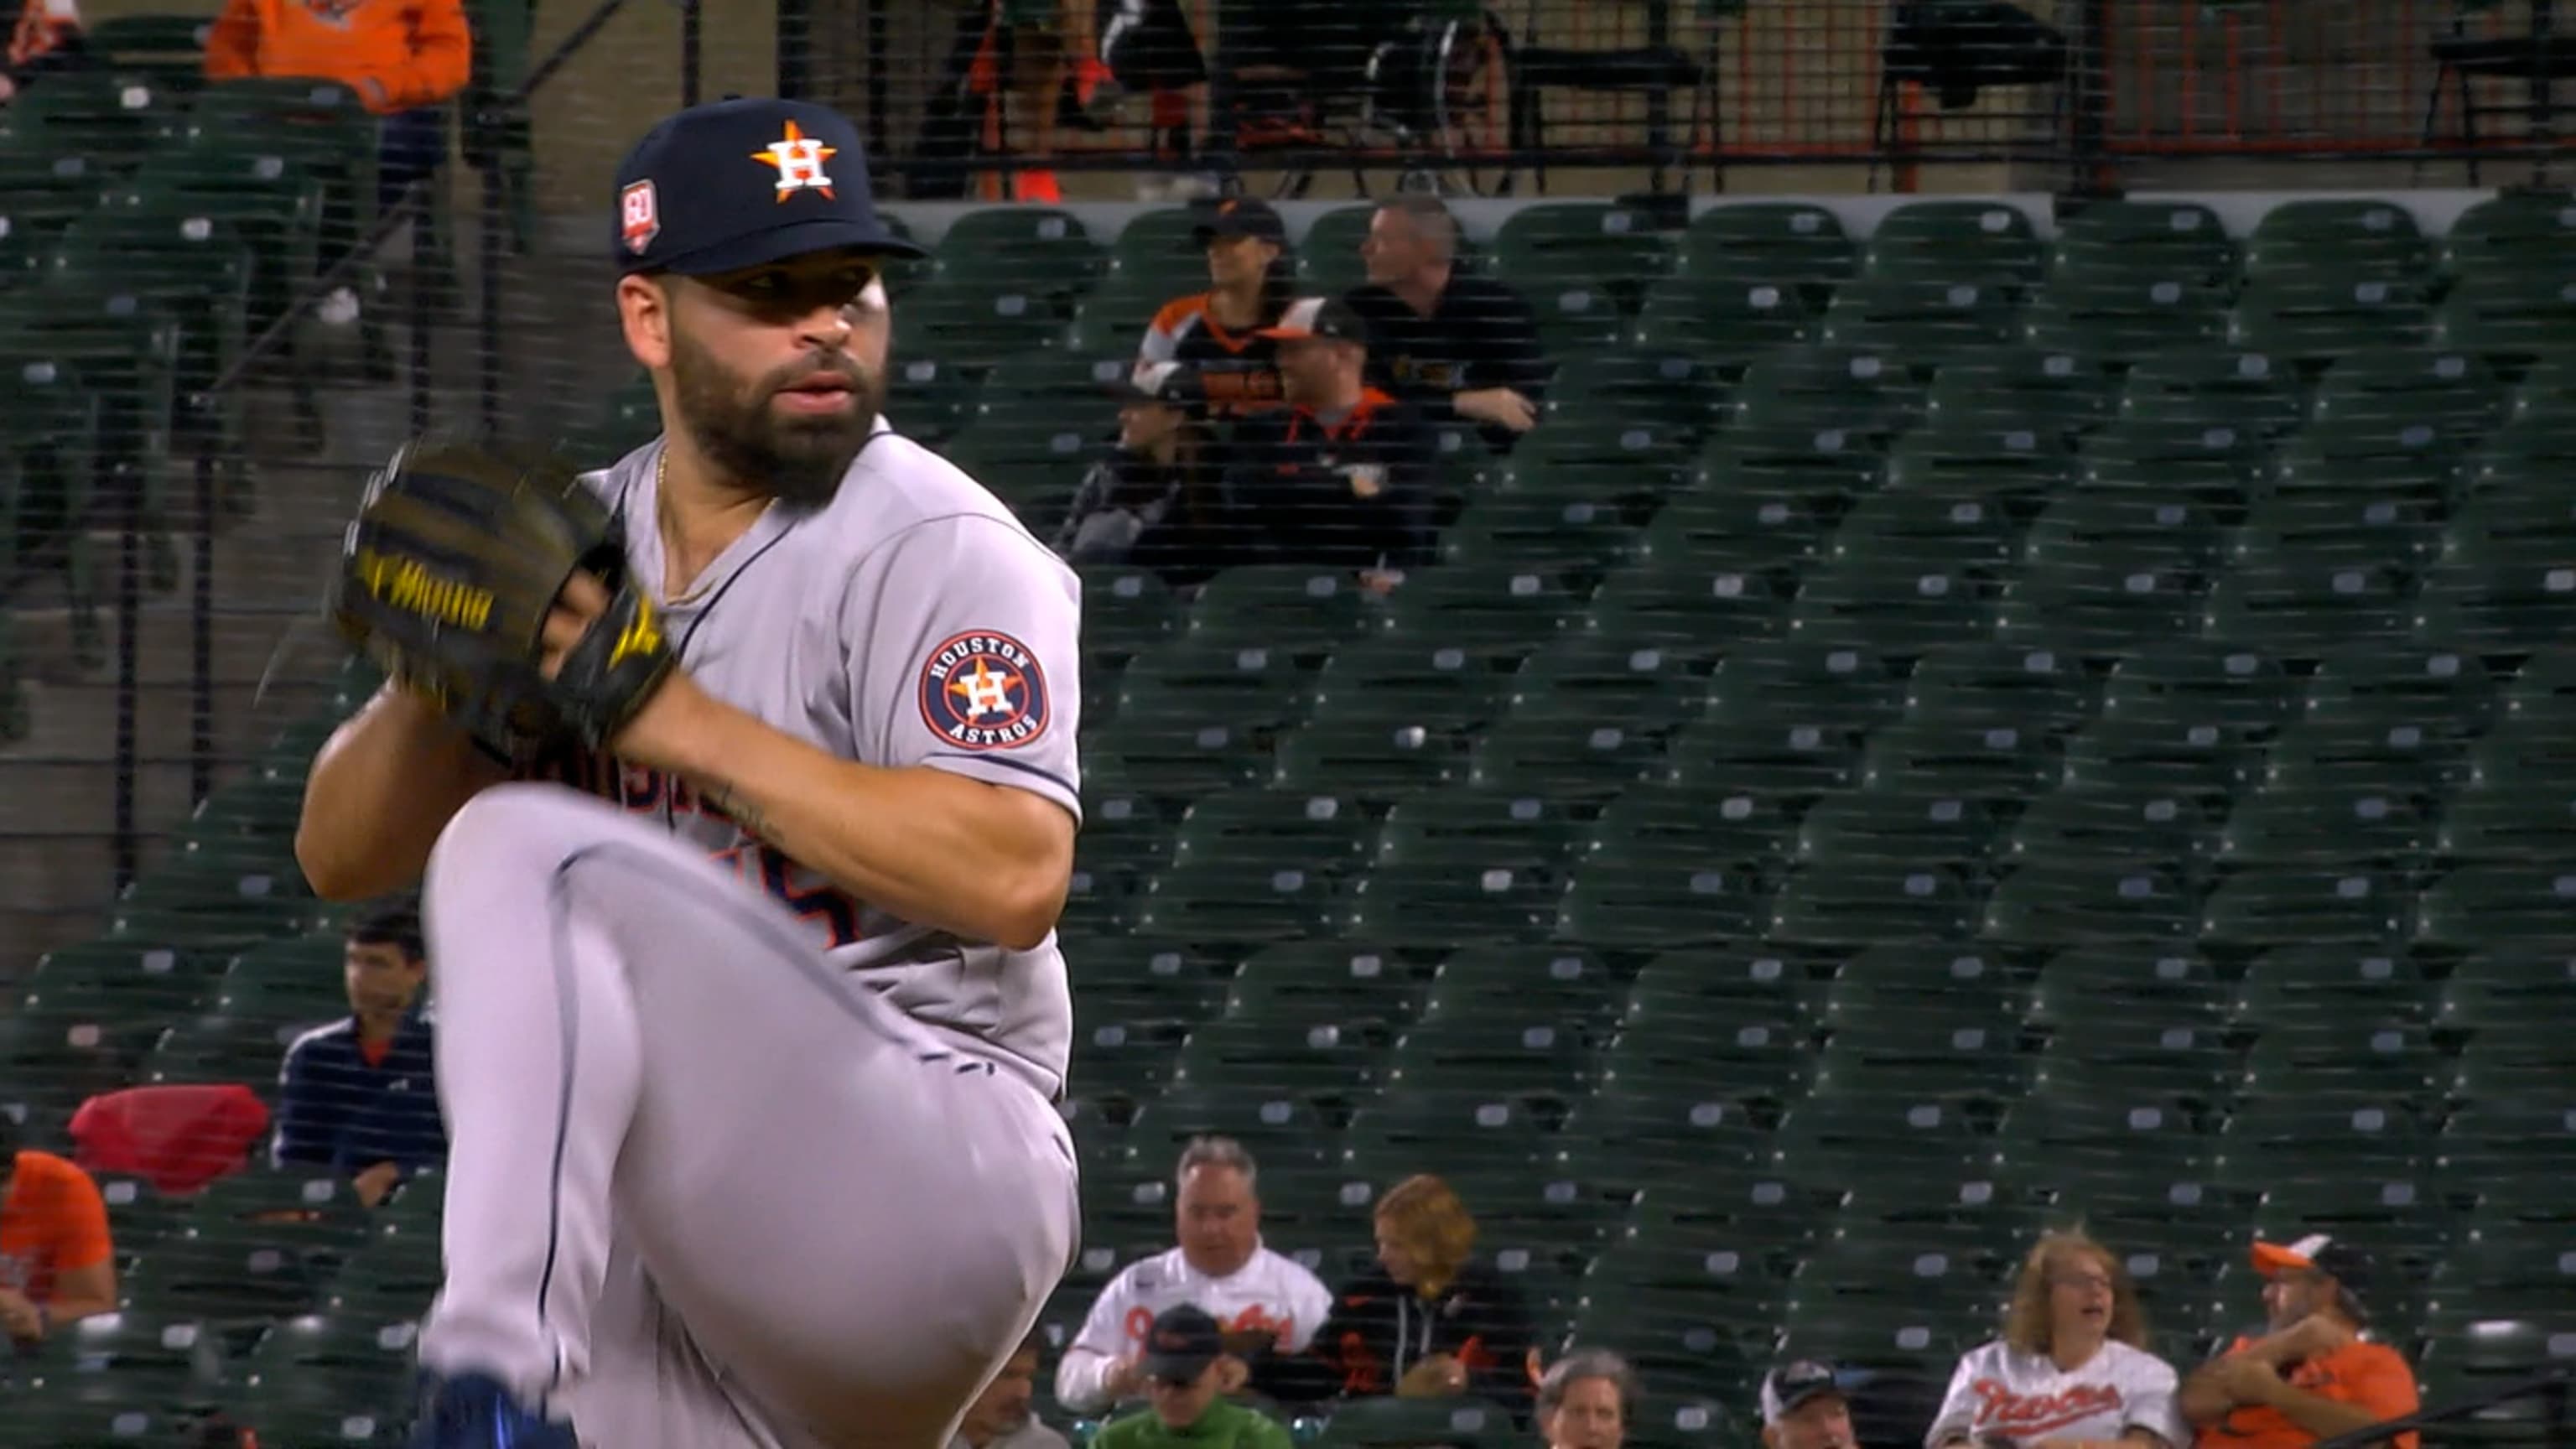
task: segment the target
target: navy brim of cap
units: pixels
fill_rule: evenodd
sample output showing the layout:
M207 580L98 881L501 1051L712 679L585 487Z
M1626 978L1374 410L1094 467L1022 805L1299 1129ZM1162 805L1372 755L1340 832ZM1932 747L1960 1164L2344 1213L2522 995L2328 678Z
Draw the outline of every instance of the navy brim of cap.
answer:
M626 257L623 269L629 272L652 270L699 276L742 270L817 252L848 251L876 257L915 259L930 256L929 250L880 226L864 226L842 218L827 218L787 224L670 258L658 259Z

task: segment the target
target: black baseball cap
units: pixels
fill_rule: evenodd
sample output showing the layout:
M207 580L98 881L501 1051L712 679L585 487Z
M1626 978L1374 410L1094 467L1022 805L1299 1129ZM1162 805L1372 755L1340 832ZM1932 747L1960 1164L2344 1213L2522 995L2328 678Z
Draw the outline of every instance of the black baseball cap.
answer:
M835 109L809 102L754 98L731 98L682 110L658 123L631 149L617 172L615 248L622 272L663 271L700 275L735 270L824 250L851 249L878 255L918 257L926 250L896 234L875 211L863 143L855 126Z
M1257 198L1228 198L1217 203L1209 217L1194 228L1194 237L1201 247L1220 237L1255 237L1282 247L1287 246L1287 235L1283 219L1268 202Z
M1154 1318L1148 1331L1142 1365L1148 1377L1174 1384L1195 1382L1224 1352L1222 1330L1215 1317L1193 1305L1181 1304L1165 1310Z
M1864 1383L1868 1377L1820 1360L1797 1360L1777 1366L1765 1375L1758 1393L1763 1424L1774 1425L1806 1403L1827 1394L1847 1396Z
M1177 408L1194 409L1204 406L1207 400L1205 387L1196 369L1174 361L1140 363L1131 369L1122 370L1102 383L1102 390L1122 402L1151 402Z
M1299 340L1311 338L1352 342L1366 345L1368 338L1366 321L1345 302L1335 298L1310 297L1297 300L1288 306L1274 325L1258 331L1259 336L1276 340Z
M2278 1244L2256 1241L2250 1250L2253 1265L2263 1278L2273 1278L2283 1271L2312 1269L2330 1276L2358 1304L2369 1290L2376 1268L2370 1254L2356 1245L2326 1234L2311 1234L2288 1243Z

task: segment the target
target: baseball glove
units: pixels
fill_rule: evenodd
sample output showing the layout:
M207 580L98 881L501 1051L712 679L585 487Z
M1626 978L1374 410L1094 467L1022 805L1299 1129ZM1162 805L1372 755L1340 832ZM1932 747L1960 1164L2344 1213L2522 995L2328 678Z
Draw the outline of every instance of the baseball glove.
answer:
M546 747L574 738L602 749L668 676L674 662L648 598L630 581L619 523L568 463L551 455L457 443L415 441L372 478L346 538L330 607L336 626L392 678L434 700L486 750L510 762L524 762ZM543 626L558 595L577 569L594 574L610 596L609 608L565 655L552 680L543 675Z

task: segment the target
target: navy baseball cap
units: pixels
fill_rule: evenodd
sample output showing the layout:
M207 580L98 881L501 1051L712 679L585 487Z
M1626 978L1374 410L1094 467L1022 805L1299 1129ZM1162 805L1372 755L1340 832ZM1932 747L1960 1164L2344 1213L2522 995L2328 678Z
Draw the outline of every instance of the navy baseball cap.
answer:
M1257 335L1274 340L1289 341L1313 338L1366 344L1369 336L1365 319L1353 308L1338 298L1309 297L1297 300L1287 307L1274 325L1258 330Z
M1806 1403L1828 1394L1846 1397L1868 1381L1868 1376L1826 1361L1799 1360L1777 1366L1764 1376L1759 1392L1760 1417L1764 1425L1777 1425L1780 1420Z
M1254 237L1284 248L1288 242L1284 221L1273 207L1259 198L1228 198L1216 204L1209 216L1193 229L1195 240L1203 247L1216 238Z
M925 250L893 232L875 210L863 143L853 123L830 107L807 102L754 98L730 98L683 110L661 121L636 144L618 168L616 251L622 272L667 271L698 276L756 266L808 253L840 249L903 257L925 256Z
M1193 1383L1224 1351L1222 1332L1216 1318L1196 1306L1184 1303L1167 1309L1153 1319L1146 1340L1143 1366L1148 1376L1173 1384Z

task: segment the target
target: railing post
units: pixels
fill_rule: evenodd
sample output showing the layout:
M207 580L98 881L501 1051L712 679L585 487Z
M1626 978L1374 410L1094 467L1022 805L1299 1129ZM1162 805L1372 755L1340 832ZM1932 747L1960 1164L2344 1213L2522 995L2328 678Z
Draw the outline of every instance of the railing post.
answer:
M482 178L483 203L480 221L478 295L479 425L485 436L498 435L501 383L500 339L502 298L500 276L503 259L506 196L502 168L496 164L484 167Z
M120 894L136 880L139 864L136 821L136 774L139 762L138 715L140 609L144 512L140 479L129 469L119 469L119 559L116 607L118 637L116 663L115 724L115 770L112 847L117 890Z
M408 200L415 212L414 247L410 305L410 434L416 437L428 431L431 417L431 279L436 276L442 289L447 281L441 258L452 255L453 236L437 233L435 193L448 175L443 161L425 180L414 183ZM495 176L501 169L497 155L488 169Z
M190 765L191 805L202 803L211 792L214 748L213 651L213 541L217 520L217 468L211 449L200 446L194 479L191 600Z
M700 103L702 79L702 6L699 0L681 0L681 66L680 89L683 107L692 107Z

